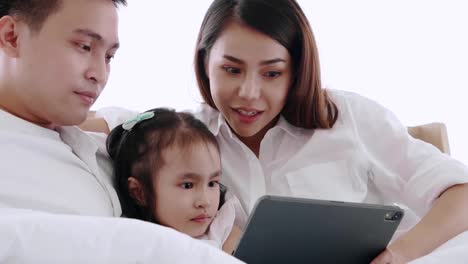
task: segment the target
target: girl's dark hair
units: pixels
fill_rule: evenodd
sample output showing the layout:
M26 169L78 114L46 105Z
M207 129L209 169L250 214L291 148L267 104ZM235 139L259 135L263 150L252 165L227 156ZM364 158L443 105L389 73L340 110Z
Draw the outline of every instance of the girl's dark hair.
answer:
M182 148L187 147L200 142L214 145L219 152L219 146L215 137L202 122L189 113L185 112L177 112L171 109L165 108L155 108L146 112L154 112L154 117L137 123L134 127L129 130L125 130L121 125L112 130L108 137L106 144L108 152L113 161L114 174L119 197L122 207L123 216L154 222L158 222L154 215L154 201L155 195L153 186L153 178L158 169L164 165L164 161L162 157L162 151L175 144ZM130 194L128 186L128 177L134 177L140 182L144 189L145 206L141 206L137 202ZM226 190L224 186L220 185L221 194L219 208L224 203Z
M195 71L200 92L205 102L213 108L216 109L210 90L209 80L205 69L206 61L214 44L226 26L230 23L240 23L268 36L277 41L288 50L293 62L294 81L289 90L287 100L283 109L282 114L288 122L298 127L310 129L319 128L332 128L338 117L338 109L328 96L326 90L322 88L319 60L317 46L309 23L297 2L293 0L215 0L208 9L201 26L196 46L195 61Z

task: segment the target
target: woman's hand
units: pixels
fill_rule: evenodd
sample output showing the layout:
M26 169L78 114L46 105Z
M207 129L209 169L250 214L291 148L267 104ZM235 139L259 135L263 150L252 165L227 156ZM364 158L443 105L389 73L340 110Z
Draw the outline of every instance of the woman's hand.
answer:
M82 124L78 125L79 128L85 131L94 132L96 132L108 134L110 133L109 127L107 123L104 118L94 117L94 115L91 111L87 118Z
M409 262L410 261L396 250L394 250L390 247L386 249L370 263L373 264L405 264Z

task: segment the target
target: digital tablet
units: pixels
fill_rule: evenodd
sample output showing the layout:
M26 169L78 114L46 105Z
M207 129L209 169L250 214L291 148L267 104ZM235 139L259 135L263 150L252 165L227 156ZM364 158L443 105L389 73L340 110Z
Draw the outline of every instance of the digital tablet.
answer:
M404 211L396 206L378 205L319 200L272 196L263 196L258 201L250 216L243 234L233 255L246 263L253 264L265 263L272 264L280 263L285 264L307 263L336 264L342 263L351 264L368 264L385 249L404 215Z

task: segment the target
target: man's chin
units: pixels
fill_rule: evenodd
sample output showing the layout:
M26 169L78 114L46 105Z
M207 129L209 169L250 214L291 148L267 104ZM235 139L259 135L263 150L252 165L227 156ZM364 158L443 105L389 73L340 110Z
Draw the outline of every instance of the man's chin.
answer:
M79 125L83 123L86 120L87 116L87 112L83 113L69 113L65 115L62 115L53 122L56 126L70 126Z

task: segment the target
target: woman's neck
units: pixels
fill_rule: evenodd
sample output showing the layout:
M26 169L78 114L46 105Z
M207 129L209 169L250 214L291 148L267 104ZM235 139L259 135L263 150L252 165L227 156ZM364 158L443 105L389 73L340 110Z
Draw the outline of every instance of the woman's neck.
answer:
M263 139L266 134L269 130L275 126L279 119L279 115L278 117L274 119L268 124L258 132L254 135L247 137L243 137L236 134L240 141L246 145L255 155L258 159L259 158L260 150L260 146Z

